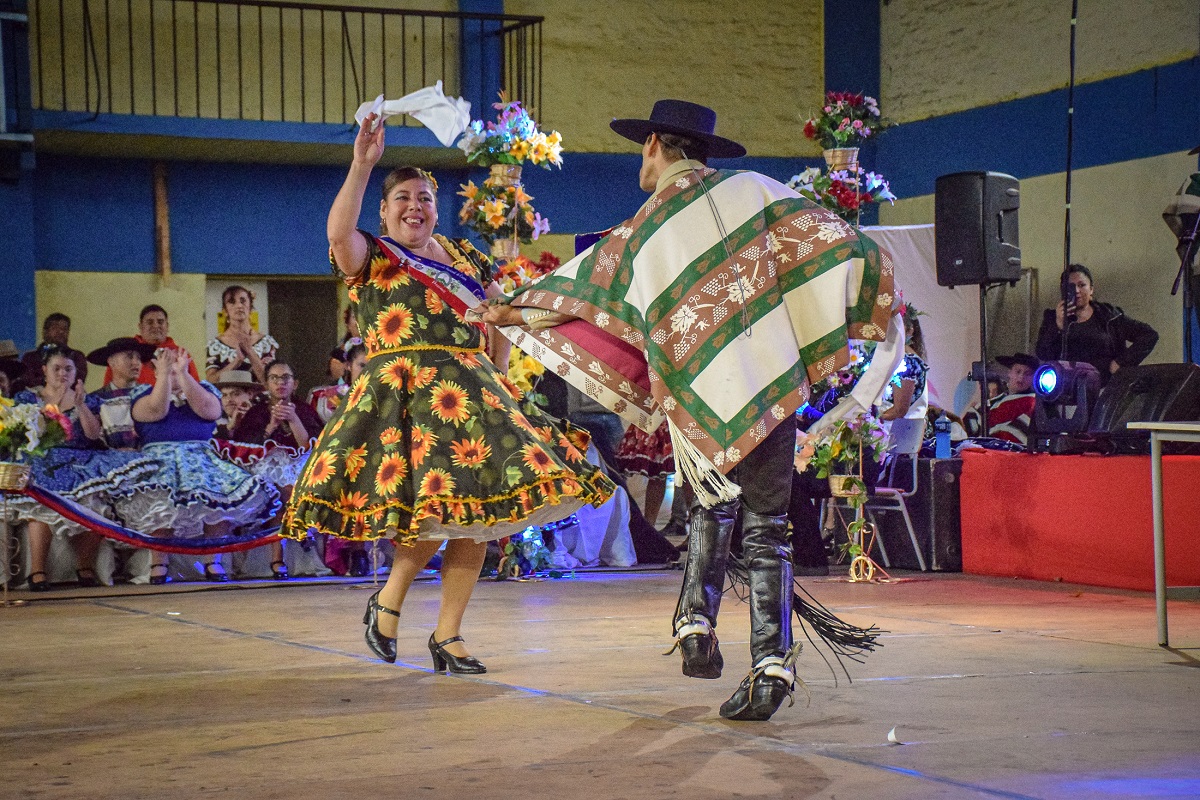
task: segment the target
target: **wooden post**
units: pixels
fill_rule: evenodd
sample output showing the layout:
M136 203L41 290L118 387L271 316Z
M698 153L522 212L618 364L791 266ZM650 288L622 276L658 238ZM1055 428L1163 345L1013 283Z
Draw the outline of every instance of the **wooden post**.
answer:
M155 228L156 271L160 276L164 285L168 283L171 275L169 208L167 189L167 167L164 161L156 161L153 166L153 179Z

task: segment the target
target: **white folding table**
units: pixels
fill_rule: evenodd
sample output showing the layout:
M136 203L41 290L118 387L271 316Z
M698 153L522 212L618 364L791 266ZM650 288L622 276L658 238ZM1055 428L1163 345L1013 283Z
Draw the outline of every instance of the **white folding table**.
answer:
M1162 441L1200 442L1200 422L1131 422L1126 426L1131 430L1145 430L1150 433L1151 451L1152 504L1153 518L1155 589L1159 644L1163 647L1169 647L1166 600L1168 590L1165 571L1165 558L1162 474ZM1181 590L1197 591L1200 587L1174 587Z

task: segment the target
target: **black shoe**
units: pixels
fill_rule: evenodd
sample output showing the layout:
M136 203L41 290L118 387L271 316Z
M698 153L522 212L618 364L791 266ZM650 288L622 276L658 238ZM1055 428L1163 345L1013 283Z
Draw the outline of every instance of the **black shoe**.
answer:
M169 569L167 565L154 565L150 566L149 584L154 585L165 585L169 579L168 575ZM155 574L157 570L161 570L161 574Z
M364 577L370 573L370 567L366 552L358 549L350 554L350 562L348 574L354 577Z
M215 562L214 563L206 564L204 568L204 576L206 581L213 582L226 582L230 579L224 571L224 567ZM215 571L214 567L218 568L221 571Z
M428 645L433 661L435 671L442 672L446 671L459 674L480 674L488 672L486 667L473 656L458 657L446 651L445 646L455 642L463 642L462 636L452 637L441 642L436 642L433 634L431 634Z
M717 638L710 623L703 617L696 617L692 620L682 619L676 623L676 642L673 648L663 655L668 655L678 648L683 656L682 669L684 676L705 679L715 679L721 677L723 666L723 657L720 651Z
M98 587L102 585L94 570L90 569L84 569L80 570L76 570L77 580L78 586L84 588L91 588Z
M380 612L390 614L398 618L400 617L399 612L381 605L378 601L379 591L369 598L367 609L362 622L367 626L365 633L365 640L370 650L381 659L388 663L394 663L397 657L396 648L396 639L384 636L380 631L378 625L378 616Z
M271 562L270 567L274 580L289 580L289 575L287 567L284 561L280 560Z
M45 592L51 590L51 585L44 571L39 571L28 574L27 579L28 589L33 592ZM40 580L35 580L35 576L40 576Z
M723 718L740 721L764 721L769 719L780 706L785 698L792 699L795 676L785 665L784 658L768 657L759 662L743 680L730 699L720 706L720 714Z

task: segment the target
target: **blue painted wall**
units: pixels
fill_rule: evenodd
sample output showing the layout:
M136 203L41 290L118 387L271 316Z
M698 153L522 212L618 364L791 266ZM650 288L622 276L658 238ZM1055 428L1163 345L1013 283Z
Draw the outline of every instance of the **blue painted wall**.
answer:
M35 258L33 200L33 172L21 169L13 181L0 181L0 207L4 218L0 228L0 279L2 286L0 293L0 339L13 339L17 348L23 351L33 348L37 343L38 326L35 317Z

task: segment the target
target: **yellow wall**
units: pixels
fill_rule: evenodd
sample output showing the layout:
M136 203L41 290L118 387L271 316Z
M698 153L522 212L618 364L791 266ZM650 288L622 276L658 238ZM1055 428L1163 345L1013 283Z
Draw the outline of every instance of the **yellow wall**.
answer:
M1196 169L1196 158L1180 153L1074 171L1072 185L1072 262L1086 264L1095 276L1097 299L1120 306L1132 317L1154 326L1161 338L1148 363L1182 361L1181 299L1168 294L1178 266L1174 238L1160 216L1182 181ZM1023 265L1039 270L1034 305L1034 338L1042 311L1058 301L1058 278L1063 262L1064 222L1064 177L1062 173L1022 180L1019 231ZM996 310L994 342L997 354L1018 348L1024 328L1025 298L1020 292L1007 292ZM894 208L881 208L881 224L917 224L934 222L933 195L898 201Z
M539 0L506 0L506 13L545 15L543 55L544 109L536 109L542 124L562 132L567 149L579 152L632 152L635 147L608 129L611 118L647 117L656 99L679 98L708 105L718 112L717 133L743 143L752 155L777 156L817 155L820 151L800 134L804 120L823 98L823 4L818 0L796 0L785 3L734 3L723 0L594 0L586 3Z
M169 315L170 334L178 344L188 350L202 372L206 345L204 314L206 275L174 274L165 285L156 275L140 273L38 271L36 275L37 314L39 322L52 312L66 313L72 320L70 344L85 353L102 346L115 337L136 335L140 309L149 304L159 304ZM98 367L89 367L87 390L100 388L104 370Z
M882 71L881 92L885 114L899 122L922 119L1066 87L1069 75L1070 2L1038 0L906 0L881 4ZM1077 81L1089 82L1195 56L1200 30L1196 0L1156 0L1152 4L1118 0L1091 0L1081 4L1077 28Z

